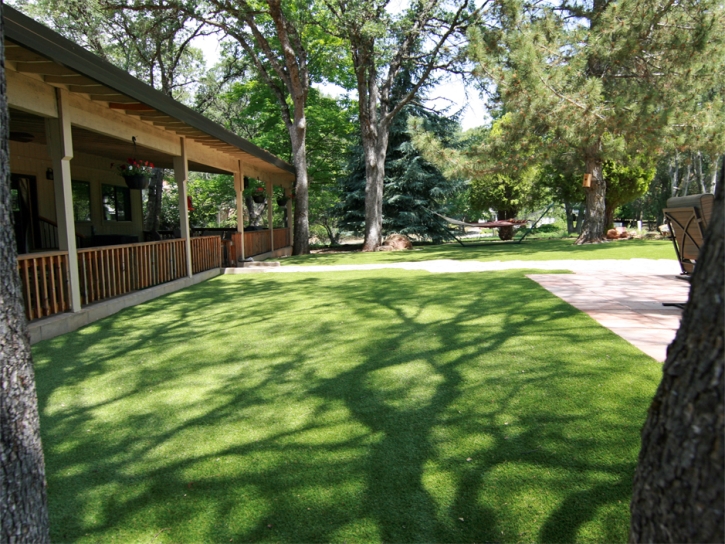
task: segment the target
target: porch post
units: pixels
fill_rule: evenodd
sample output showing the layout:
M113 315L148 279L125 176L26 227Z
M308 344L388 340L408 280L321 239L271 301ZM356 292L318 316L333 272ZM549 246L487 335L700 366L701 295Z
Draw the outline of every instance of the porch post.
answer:
M68 104L68 91L56 88L56 96L58 115L58 119L46 119L46 132L50 154L53 163L55 200L58 228L58 235L59 249L68 252L70 304L72 312L79 312L81 308L81 297L79 277L78 257L76 244L75 223L73 207L70 162L73 158L73 150L70 111Z
M265 183L267 196L268 208L267 212L268 214L268 221L270 232L270 243L271 251L275 251L274 242L274 237L273 214L273 207L274 203L273 198L274 195L272 182L266 181Z
M241 234L241 246L239 249L239 255L243 261L245 257L244 238L244 198L242 193L244 189L244 178L240 160L238 161L237 170L234 174L234 179L236 195L237 221L237 232Z
M185 241L187 272L188 278L193 276L189 221L188 202L187 198L188 194L187 188L188 176L188 165L185 142L183 135L180 139L181 156L173 157L174 175L177 184L179 201L180 226L181 236Z

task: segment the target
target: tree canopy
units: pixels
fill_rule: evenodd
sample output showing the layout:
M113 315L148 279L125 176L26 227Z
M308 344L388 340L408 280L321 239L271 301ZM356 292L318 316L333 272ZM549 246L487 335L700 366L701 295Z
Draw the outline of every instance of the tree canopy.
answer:
M475 71L494 99L512 117L506 132L509 141L519 144L518 163L572 150L594 177L587 194L587 222L579 242L593 242L603 238L606 186L602 172L603 162L637 154L654 156L670 146L707 145L721 148L724 119L722 92L725 49L723 45L724 7L718 0L671 2L667 0L597 0L581 3L558 1L545 3L516 0L498 3L486 23L471 31L471 56L479 63Z

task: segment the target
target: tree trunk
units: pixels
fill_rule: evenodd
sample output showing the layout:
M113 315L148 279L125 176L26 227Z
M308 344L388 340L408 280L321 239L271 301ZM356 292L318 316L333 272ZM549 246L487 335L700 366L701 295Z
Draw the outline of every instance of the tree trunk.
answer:
M261 226L262 220L265 214L267 203L261 204L258 207L251 196L245 196L244 201L248 211L249 219L249 226L257 227Z
M288 127L291 139L293 163L296 172L295 191L294 228L293 255L309 254L309 203L308 196L309 192L306 151L306 120L304 112L304 106L295 109L295 120L293 126Z
M154 168L149 186L147 208L147 213L144 222L144 230L154 233L158 231L159 227L162 205L163 186L164 170L160 168Z
M684 181L683 179L684 185L684 187L682 191L682 196L687 196L689 191L689 186L691 181L692 165L691 163L687 165L687 171Z
M513 239L514 235L514 226L508 227L498 227L498 233L500 240L504 241L508 241ZM503 221L509 219L514 219L518 214L518 209L510 209L506 210L497 210L497 220Z
M15 238L12 223L8 135L8 118L5 78L3 5L0 1L0 542L49 542L44 458L41 444L33 366L22 301L22 293L18 270Z
M598 158L588 158L586 164L587 172L592 174L591 185L586 191L586 209L585 222L581 233L576 242L577 245L589 243L598 243L603 241L605 232L605 206L606 184L603 178L602 165L602 159Z
M605 223L604 221L605 226L605 230L610 229L614 227L614 213L617 207L607 204L605 198Z
M585 220L586 213L586 209L585 205L580 204L578 207L576 227L576 232L579 236L581 234Z
M567 224L567 233L571 234L575 231L573 212L573 206L568 201L564 202L565 212Z
M375 251L382 243L383 213L382 215L385 169L385 163L387 152L387 146L389 134L389 126L379 126L375 134L364 137L363 145L365 154L366 164L365 222L365 236L363 251Z
M656 393L642 432L642 447L635 476L631 508L630 542L724 542L724 448L725 424L723 379L725 370L723 346L725 283L723 263L725 261L723 187L722 180L718 188L711 223L705 237L704 246L693 275L689 298L677 336L669 348L661 383Z

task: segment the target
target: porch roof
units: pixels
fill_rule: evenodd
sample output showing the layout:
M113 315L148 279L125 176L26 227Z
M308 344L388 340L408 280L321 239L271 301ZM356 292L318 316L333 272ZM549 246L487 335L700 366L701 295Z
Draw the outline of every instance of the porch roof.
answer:
M234 157L257 170L288 181L294 180L294 167L261 148L225 129L221 126L123 71L9 6L5 5L3 9L5 26L5 58L18 73L39 77L47 84L83 96L102 107L139 119L158 129L192 140L199 144Z

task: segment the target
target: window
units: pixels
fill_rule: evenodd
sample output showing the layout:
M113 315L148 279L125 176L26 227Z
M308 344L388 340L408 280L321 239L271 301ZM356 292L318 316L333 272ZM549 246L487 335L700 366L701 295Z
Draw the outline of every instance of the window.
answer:
M90 187L90 183L79 181L72 181L72 191L73 209L75 221L80 222L91 222L91 208Z
M126 187L106 185L102 185L102 197L104 220L109 221L131 221L131 212L130 189Z

